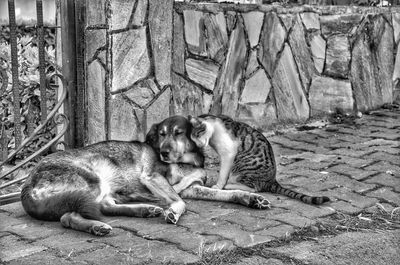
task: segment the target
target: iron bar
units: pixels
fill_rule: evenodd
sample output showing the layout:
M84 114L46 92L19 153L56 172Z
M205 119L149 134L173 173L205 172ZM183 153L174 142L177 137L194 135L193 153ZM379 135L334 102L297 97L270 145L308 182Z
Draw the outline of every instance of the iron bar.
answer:
M65 79L59 74L52 74L51 78L55 76L59 78L62 82L63 90L62 89L62 94L58 102L49 114L45 122L37 127L34 131L31 136L25 139L22 144L9 155L6 160L0 163L0 167L9 161L33 139L45 126L48 121L54 117L58 110L62 105L64 102L66 98L67 92L67 83ZM5 176L0 176L0 179L4 177Z
M64 0L59 3L61 3L61 30L62 52L62 66L63 64L62 73L63 77L68 81L66 88L68 92L68 98L64 105L64 110L69 116L71 120L69 130L65 135L65 141L68 146L73 147L75 146L75 139L76 131L75 127L76 117L84 113L78 113L76 107L76 82L77 78L76 65L76 50L75 11L75 0Z
M6 204L15 202L20 200L20 196L21 196L20 192L16 192L12 193L3 195L0 195L0 205L4 205Z
M66 115L61 113L56 113L58 114L54 117L55 119L57 124L60 124L60 117L61 119L61 123L64 123L63 130L58 133L57 136L50 141L40 149L30 156L8 171L2 176L0 178L2 178L12 173L21 167L40 154L45 151L49 148L61 138L67 130L68 128L69 123L68 119ZM29 176L27 175L11 181L0 185L0 189L7 187L11 185L19 182L27 178Z
M43 5L42 0L36 0L37 25L38 44L39 62L40 89L40 96L41 118L41 124L45 123L47 116L47 99L46 95L45 76L45 58L44 39L43 16Z
M15 148L20 147L22 137L21 134L21 125L20 102L20 97L18 65L18 57L17 40L16 31L17 27L16 25L15 8L15 4L14 0L8 0L9 21L10 27L10 35L11 57L11 63L13 94L13 101L14 107L13 111L14 117L14 126Z

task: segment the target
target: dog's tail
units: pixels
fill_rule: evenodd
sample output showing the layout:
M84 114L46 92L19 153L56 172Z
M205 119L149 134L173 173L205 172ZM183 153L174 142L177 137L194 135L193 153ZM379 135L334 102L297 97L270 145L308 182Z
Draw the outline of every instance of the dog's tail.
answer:
M26 212L31 216L39 220L52 221L59 221L64 214L68 212L77 212L83 217L89 219L100 220L101 217L100 206L95 200L94 196L83 190L69 191L56 194L45 198L35 199L32 195L32 189L30 185L25 185L21 192L21 202Z
M324 196L311 196L307 195L291 190L287 188L282 187L279 183L275 181L276 182L269 184L264 191L269 191L269 192L281 194L292 198L300 200L308 204L320 205L331 200L328 197Z

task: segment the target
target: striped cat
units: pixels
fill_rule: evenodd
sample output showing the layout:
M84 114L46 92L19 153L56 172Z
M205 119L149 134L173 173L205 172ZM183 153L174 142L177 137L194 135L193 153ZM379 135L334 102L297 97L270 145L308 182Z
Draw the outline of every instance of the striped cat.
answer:
M221 189L237 189L255 192L263 192L265 191L282 194L292 198L298 199L306 203L318 205L331 200L326 196L319 197L309 196L283 187L276 181L276 163L272 147L264 135L255 129L244 123L235 121L226 116L202 115L198 117L188 117L192 125L191 139L201 148L210 145L218 154L220 158L220 171L218 181L212 188Z

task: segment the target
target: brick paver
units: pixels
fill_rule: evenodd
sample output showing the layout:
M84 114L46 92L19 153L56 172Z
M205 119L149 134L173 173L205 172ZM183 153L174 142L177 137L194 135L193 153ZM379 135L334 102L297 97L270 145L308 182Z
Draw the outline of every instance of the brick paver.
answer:
M356 120L354 124L333 124L323 128L306 131L291 130L284 134L269 137L274 149L278 164L278 179L283 185L311 195L325 195L330 197L332 202L319 206L308 205L281 195L263 193L271 202L272 209L265 211L253 210L238 205L191 200L187 200L187 211L177 225L166 224L162 218L145 219L120 217L107 217L106 221L114 227L110 235L103 237L98 237L62 228L60 224L35 220L26 215L19 203L12 204L0 207L0 263L11 264L133 264L144 262L148 264L168 262L184 263L197 262L204 254L240 247L247 247L284 238L297 229L312 225L337 211L349 214L358 214L363 211L368 211L378 204L390 210L400 206L400 111L381 110ZM282 265L282 261L254 256L237 260L238 264L247 264L265 262Z

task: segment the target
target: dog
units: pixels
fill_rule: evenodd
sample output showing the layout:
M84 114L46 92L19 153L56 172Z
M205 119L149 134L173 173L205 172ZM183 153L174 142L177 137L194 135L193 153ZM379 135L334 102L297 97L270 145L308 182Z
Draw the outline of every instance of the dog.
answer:
M178 116L168 118L159 124L153 125L146 138L148 143L144 143L136 141L127 142L121 141L107 141L98 143L81 148L57 152L44 157L31 171L22 188L21 195L21 202L26 212L31 216L37 219L51 221L60 221L63 227L86 232L99 236L103 236L111 232L112 227L101 220L103 215L141 217L155 217L164 215L167 222L176 224L181 216L185 211L185 203L182 198L187 198L226 201L245 205L250 207L263 209L269 207L269 202L259 195L241 191L234 192L214 190L203 186L206 174L202 166L205 158L197 151L195 144L189 139L190 127L187 118Z
M146 143L150 145L159 155L160 160L166 163L170 163L170 173L166 177L168 181L173 187L176 192L184 199L194 199L218 201L228 202L241 204L248 207L260 209L270 209L270 202L261 195L241 190L226 190L214 189L204 186L204 181L206 173L202 167L204 166L204 156L197 146L190 138L192 126L188 119L182 116L173 116L157 124L153 124L146 136ZM177 215L172 215L167 218L174 222Z

